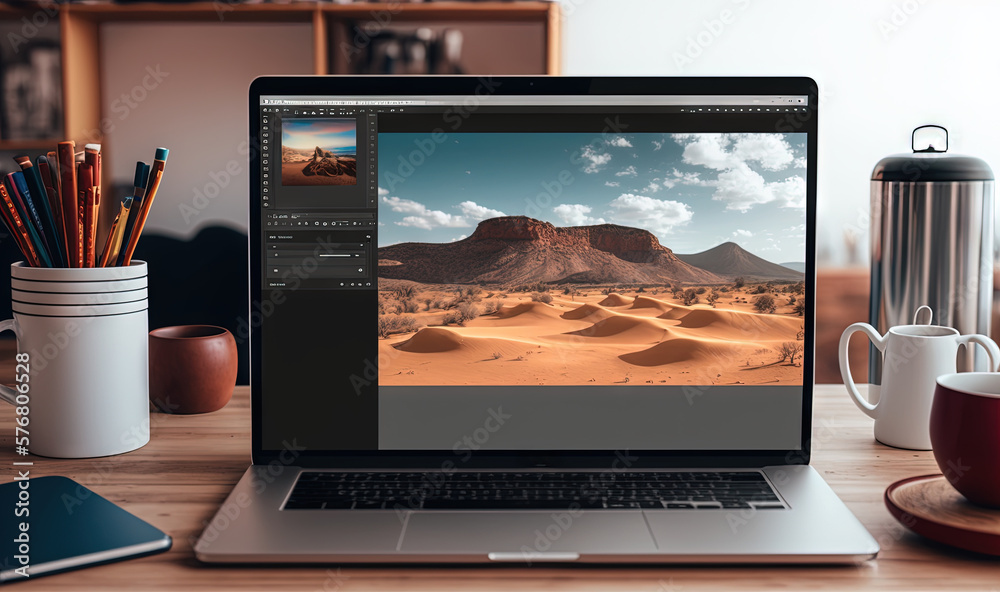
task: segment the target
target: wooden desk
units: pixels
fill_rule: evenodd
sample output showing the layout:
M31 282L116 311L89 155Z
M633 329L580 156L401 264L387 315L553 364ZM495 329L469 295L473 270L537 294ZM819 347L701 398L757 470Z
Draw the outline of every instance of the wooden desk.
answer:
M173 548L165 554L18 583L17 590L201 590L205 589L345 591L378 590L470 591L477 590L545 590L549 591L612 590L675 592L703 589L748 590L890 589L895 590L1000 590L1000 560L975 556L929 543L905 530L889 515L881 500L885 486L902 477L938 472L930 453L890 449L873 442L871 420L854 408L842 386L822 386L817 391L813 465L880 542L882 550L877 560L846 567L651 567L635 568L545 567L441 568L219 567L202 565L192 556L192 543L249 464L250 417L248 388L239 386L231 403L219 412L198 416L151 415L152 442L140 450L119 457L85 460L34 459L33 476L67 475L169 533L174 539ZM6 404L0 410L0 463L3 482L12 480L13 442L13 412Z

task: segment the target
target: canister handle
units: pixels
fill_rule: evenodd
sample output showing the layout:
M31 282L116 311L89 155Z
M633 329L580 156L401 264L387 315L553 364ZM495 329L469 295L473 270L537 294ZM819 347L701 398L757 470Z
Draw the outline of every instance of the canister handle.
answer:
M911 134L911 148L914 153L936 153L947 152L948 148L948 132L946 128L941 125L925 125L915 128ZM923 132L921 136L931 135L931 141L921 143L922 148L917 149L917 136L919 131L932 129L939 130L935 132ZM937 149L934 144L934 141L943 137L944 149Z

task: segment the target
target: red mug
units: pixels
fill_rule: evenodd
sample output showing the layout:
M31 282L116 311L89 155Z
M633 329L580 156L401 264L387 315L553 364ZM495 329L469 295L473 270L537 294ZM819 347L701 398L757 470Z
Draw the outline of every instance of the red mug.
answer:
M941 471L954 488L971 502L984 506L1000 508L1000 373L980 372L966 372L938 376L930 417L930 435L934 456Z

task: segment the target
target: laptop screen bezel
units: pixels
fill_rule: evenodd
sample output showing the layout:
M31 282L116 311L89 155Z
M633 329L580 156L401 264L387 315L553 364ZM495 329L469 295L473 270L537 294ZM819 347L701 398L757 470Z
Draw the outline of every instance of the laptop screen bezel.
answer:
M463 468L594 468L749 467L808 464L810 459L815 341L815 274L817 155L817 84L809 77L587 77L493 76L503 83L495 87L495 94L554 96L607 95L808 95L808 112L788 120L788 128L775 131L807 132L806 225L806 295L802 398L799 447L787 450L549 450L541 454L536 451L479 451L462 464ZM259 129L261 95L371 96L472 95L483 83L483 77L474 76L261 76L250 84L249 95L250 180L248 234L250 291L247 304L252 307L254 294L260 294L264 280L261 266L262 214L260 204ZM252 432L252 463L261 464L340 468L394 468L443 469L455 460L453 451L370 451L296 450L292 452L263 448L263 390L260 372L263 351L258 326L251 326L249 335Z

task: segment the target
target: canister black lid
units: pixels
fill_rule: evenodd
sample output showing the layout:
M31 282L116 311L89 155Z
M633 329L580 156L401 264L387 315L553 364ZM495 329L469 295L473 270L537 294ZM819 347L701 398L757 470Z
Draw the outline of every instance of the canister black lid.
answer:
M889 156L879 161L872 172L872 180L914 182L994 180L993 172L987 163L979 158L954 154L947 154L948 145L947 130L941 126L929 125L916 128L911 136L912 154L898 154Z

